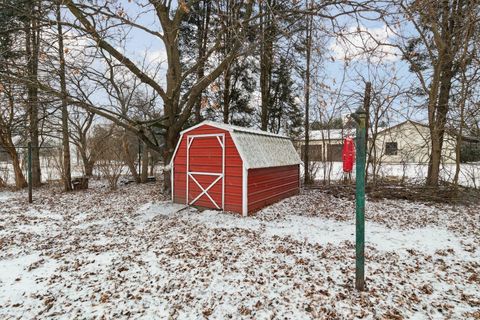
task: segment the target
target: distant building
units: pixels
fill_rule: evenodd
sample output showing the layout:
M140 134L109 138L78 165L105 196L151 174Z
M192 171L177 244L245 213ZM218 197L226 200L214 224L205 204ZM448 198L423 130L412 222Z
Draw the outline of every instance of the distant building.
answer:
M328 130L314 130L310 131L309 157L309 161L342 161L342 154L343 142L346 137L355 137L355 129L330 129ZM302 159L304 161L305 149L305 143L303 139L295 142Z
M428 125L413 121L408 120L393 126L379 129L373 138L370 132L368 138L370 151L377 161L383 163L428 163L429 159L430 145L430 133ZM312 130L310 136L309 161L342 161L342 151L344 139L348 136L355 137L355 129L333 129L329 130ZM456 133L446 131L444 135L444 141L442 151L443 163L455 163L456 151ZM480 139L465 136L461 138L463 146L468 145L468 150L480 148ZM305 140L297 140L296 144L298 151L304 160L305 146Z
M385 129L378 132L375 142L376 158L385 163L428 163L431 143L429 126L425 124L409 120ZM445 130L442 149L442 162L447 164L456 162L456 156L457 134L453 131ZM466 136L462 136L462 147L468 144L474 147L480 145L480 139ZM372 146L372 139L370 143Z

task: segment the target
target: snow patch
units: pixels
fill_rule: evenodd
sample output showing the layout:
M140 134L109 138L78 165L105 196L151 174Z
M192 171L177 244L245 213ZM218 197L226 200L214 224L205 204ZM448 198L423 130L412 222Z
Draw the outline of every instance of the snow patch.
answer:
M34 208L29 208L25 213L25 215L30 216L36 218L41 218L51 220L63 220L64 218L62 214L58 213L54 213L48 210L38 210Z
M259 230L263 224L259 220L254 217L242 217L236 214L228 213L224 213L220 211L207 210L195 215L191 215L195 220L211 228L226 228L231 229L236 228L254 230Z
M47 289L44 285L50 275L54 274L56 268L58 264L56 261L45 257L41 257L37 252L33 254L25 255L10 259L6 259L0 260L1 271L0 274L0 305L4 305L8 303L22 301L25 297L29 297L31 293L36 293Z
M3 202L5 202L15 197L15 193L6 191L2 192L0 192L0 203Z
M167 217L187 207L186 205L178 204L173 203L169 201L163 201L159 202L150 202L145 204L140 207L137 211L138 217L137 215L139 225L143 225L159 216Z
M242 217L232 214L209 210L196 215L191 215L192 218L210 228L236 228L261 231L263 236L268 238L276 236L283 237L289 237L297 241L323 245L338 245L344 242L355 242L355 220L343 222L315 217L306 217L294 215L289 215L282 219L270 221L262 221L252 217ZM366 239L366 245L374 246L378 250L389 252L404 251L413 248L426 254L432 255L439 250L453 249L458 252L464 252L462 244L468 239L459 238L448 230L436 227L428 227L404 230L396 230L377 223L367 221L365 229Z

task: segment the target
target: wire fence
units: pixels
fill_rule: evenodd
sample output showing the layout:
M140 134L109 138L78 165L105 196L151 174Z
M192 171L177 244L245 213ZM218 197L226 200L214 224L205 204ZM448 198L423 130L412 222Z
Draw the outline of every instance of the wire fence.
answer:
M62 179L63 166L61 162L62 152L63 152L61 147L40 147L40 165L42 176L42 181L48 182L53 181L58 181ZM4 150L0 150L0 179L8 185L15 185L15 180L14 163L8 152ZM18 156L18 163L25 178L28 176L28 147L18 146L16 148ZM83 170L83 166L75 160L72 164L72 168L75 174L83 174L76 171Z
M61 183L64 171L63 162L63 148L60 146L49 146L47 147L40 147L40 161L41 179L43 183ZM0 149L0 181L7 185L15 186L15 177L14 162L7 151ZM76 149L71 149L71 174L72 178L81 177L86 176L85 165ZM18 164L22 173L26 180L28 177L28 147L22 146L15 146L18 157ZM155 176L160 175L163 167L161 162L157 159L149 162L148 176ZM102 168L105 164L99 159L93 167L91 176L100 178L105 174ZM131 175L130 171L127 165L122 159L118 159L117 168L119 168L123 176L127 177ZM139 172L141 157L138 157L134 165Z

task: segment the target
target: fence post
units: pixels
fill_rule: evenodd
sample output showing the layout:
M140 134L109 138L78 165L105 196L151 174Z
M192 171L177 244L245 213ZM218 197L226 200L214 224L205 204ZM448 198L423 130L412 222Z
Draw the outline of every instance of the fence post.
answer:
M28 142L28 202L31 203L33 202L32 191L32 147L31 142Z
M364 250L365 244L365 171L366 149L365 136L366 138L366 113L364 109L360 107L352 116L357 121L356 144L356 271L355 286L357 290L362 291L365 289L365 276L364 272L365 260Z

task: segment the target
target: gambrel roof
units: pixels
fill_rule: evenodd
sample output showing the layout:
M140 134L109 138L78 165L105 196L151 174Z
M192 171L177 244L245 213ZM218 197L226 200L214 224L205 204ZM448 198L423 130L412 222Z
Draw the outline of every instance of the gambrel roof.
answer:
M301 164L302 162L292 143L291 139L285 136L264 131L221 123L210 121L204 121L196 125L181 132L182 135L201 126L205 125L224 130L229 132L244 163L247 169L274 167Z

